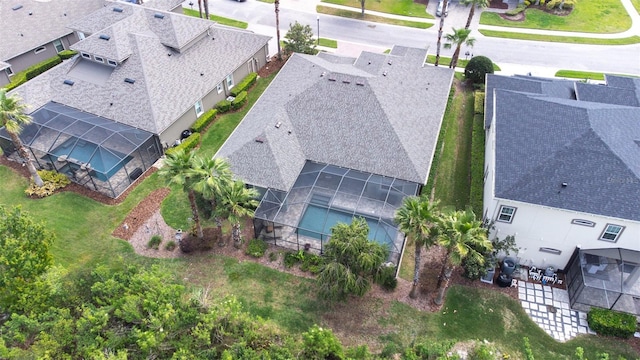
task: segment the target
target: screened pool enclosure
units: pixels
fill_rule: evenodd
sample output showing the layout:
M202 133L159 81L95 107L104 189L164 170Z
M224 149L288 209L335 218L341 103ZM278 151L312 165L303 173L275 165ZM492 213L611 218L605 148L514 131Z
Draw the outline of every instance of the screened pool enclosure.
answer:
M23 142L30 150L38 168L58 171L65 174L74 182L111 197L116 198L123 192L163 154L157 138L151 133L57 103L50 102L32 114L33 122L22 130L20 137ZM8 133L3 127L0 131L0 145L6 156L18 158Z
M580 250L577 255L570 263L567 273L568 290L571 307L578 310L586 311L593 306L634 314L640 317L640 252L636 251L618 248L600 249Z
M261 189L262 199L255 213L254 224L255 237L278 245L298 249L304 249L322 253L331 233L331 228L339 222L350 223L354 217L363 217L369 225L369 239L387 247L390 255L388 261L398 264L404 244L404 237L392 221L397 208L401 206L404 197L416 195L419 189L419 184L407 181L319 163L307 161L291 190L287 192L270 189Z

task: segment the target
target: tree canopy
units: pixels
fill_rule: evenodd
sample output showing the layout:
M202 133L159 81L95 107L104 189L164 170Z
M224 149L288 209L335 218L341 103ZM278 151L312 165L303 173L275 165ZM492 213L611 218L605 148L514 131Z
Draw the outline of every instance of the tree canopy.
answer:
M297 22L290 24L290 28L285 36L284 47L285 52L289 54L293 52L308 54L317 54L316 45L316 41L314 38L313 32L310 26L301 24Z

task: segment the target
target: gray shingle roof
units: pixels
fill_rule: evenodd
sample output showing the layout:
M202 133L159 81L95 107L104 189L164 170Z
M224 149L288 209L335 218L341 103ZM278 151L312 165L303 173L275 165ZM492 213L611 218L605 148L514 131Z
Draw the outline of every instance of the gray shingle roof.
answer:
M295 181L306 160L310 160L421 183L426 181L453 77L451 69L423 66L427 51L418 49L421 56L400 56L363 52L355 64L348 64L325 56L293 55L258 101L215 156L228 158L235 174L254 185L288 191ZM368 59L374 59L377 65L369 67Z
M559 208L640 221L640 209L637 205L637 200L640 195L640 146L637 142L640 138L640 108L635 107L550 97L543 95L496 89L494 95L496 100L495 185L494 193L496 197Z
M607 85L582 83L577 82L576 85L576 93L578 100L604 103L609 104L614 104L632 106L636 107L640 106L640 89L633 87L617 87L607 83ZM614 83L622 85L629 85L619 81L614 81Z
M63 0L47 1L25 0L3 0L0 9L0 18L2 22L0 29L0 60L7 60L64 36L72 32L67 25L102 7L105 0ZM17 11L12 8L22 5Z
M127 60L113 70L107 80L102 82L91 81L75 71L75 63L89 61L77 57L37 77L16 89L32 112L50 100L158 134L163 132L178 118L193 107L194 103L213 90L215 86L267 44L269 38L246 31L219 26L212 22L179 14L165 12L165 20L174 22L174 28L190 29L197 28L205 21L210 27L208 32L204 29L200 40L196 40L180 53L171 50L164 45L162 39L148 25L148 14L158 12L135 5L131 15L123 19L125 24L116 23L103 31L96 33L77 44L77 49L84 49L85 43L112 43L117 54L129 53ZM113 34L109 41L98 39L100 32ZM65 79L75 80L74 86L63 85ZM135 84L124 83L125 78L135 79ZM134 20L136 25L127 31L127 26ZM195 21L198 25L181 25Z

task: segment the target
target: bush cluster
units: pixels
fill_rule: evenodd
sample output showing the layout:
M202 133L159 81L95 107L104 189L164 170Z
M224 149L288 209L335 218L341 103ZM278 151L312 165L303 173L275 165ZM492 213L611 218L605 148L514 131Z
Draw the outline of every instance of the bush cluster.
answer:
M165 151L165 154L170 154L180 149L182 149L188 152L198 146L200 141L201 135L197 132L193 132L189 137L185 139L178 145L174 147L170 148Z
M307 271L315 275L319 273L324 262L324 258L315 254L305 253L300 268L303 271Z
M56 56L40 63L35 67L27 71L25 75L27 81L35 77L52 68L61 63L62 63L62 59L58 56Z
M464 72L465 79L469 80L475 85L484 85L485 81L486 74L494 74L493 62L488 58L484 56L475 56L469 60Z
M58 56L63 60L65 60L70 58L76 55L77 53L76 51L70 50L64 50L60 52L59 51Z
M267 243L262 240L253 238L255 239L250 240L245 251L245 254L249 255L256 258L258 258L263 257L268 247Z
M393 291L397 286L398 282L396 276L396 266L384 266L380 267L376 275L376 281L384 290L389 291Z
M171 240L165 245L165 250L169 251L173 251L176 247L177 245L175 241Z
M147 244L147 247L150 248L157 250L158 250L160 245L162 241L162 237L161 236L156 234L151 237Z
M626 313L622 313L606 309L592 308L587 315L587 320L590 328L600 335L613 336L621 338L630 338L636 330L636 321L635 316Z
M257 78L257 73L253 72L249 74L244 78L244 79L233 87L230 91L230 95L236 97L242 92L247 90L256 82Z
M36 196L41 198L49 196L53 194L56 190L61 189L65 187L71 183L71 182L67 176L58 172L49 170L38 170L38 173L43 181L43 186L41 187L36 186L32 180L29 187L25 189L25 194L29 196Z
M233 110L237 110L241 108L247 101L247 92L245 91L241 91L235 98L231 103L231 109Z
M215 118L218 112L218 110L214 108L206 112L196 119L196 120L192 126L192 131L201 133Z
M505 11L505 14L509 16L514 16L524 12L527 7L525 4L518 4L516 7L516 8Z
M224 99L217 103L215 106L219 113L225 113L231 110L231 101Z

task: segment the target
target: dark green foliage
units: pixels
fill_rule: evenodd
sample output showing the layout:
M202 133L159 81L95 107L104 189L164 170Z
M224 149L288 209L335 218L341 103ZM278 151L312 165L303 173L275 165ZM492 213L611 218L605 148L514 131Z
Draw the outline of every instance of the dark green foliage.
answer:
M321 268L324 263L324 258L318 255L310 253L303 253L302 263L300 267L301 271L308 271L313 274L317 274L320 272Z
M510 16L514 16L519 14L525 11L527 7L525 4L518 4L514 9L510 9L505 11L505 14Z
M197 132L193 132L189 137L185 139L177 146L170 148L165 151L165 154L168 154L173 153L181 149L188 152L198 146L200 141L201 135Z
M300 250L296 252L286 252L284 258L284 263L285 267L290 268L294 265L303 261L305 256L303 251L301 250Z
M345 349L345 358L352 360L374 360L376 357L371 353L366 345L363 345Z
M270 252L268 257L270 262L276 261L278 258L278 253L276 252Z
M381 266L376 273L375 281L386 291L393 291L397 286L398 282L396 276L396 266Z
M218 110L214 108L208 111L203 114L196 120L192 126L192 130L195 132L199 132L200 133L207 128L210 123L214 120L217 114Z
M484 119L482 115L474 115L472 134L471 155L471 175L470 198L470 205L474 212L479 214L483 213L484 174L485 168L484 164L485 150L485 142Z
M294 24L290 24L290 28L285 36L284 45L284 49L285 53L289 54L293 52L315 55L318 51L316 49L316 42L314 38L313 32L310 26L301 24L296 21Z
M173 251L176 247L177 245L175 241L171 240L170 241L169 240L165 246L165 250L169 251Z
M233 110L237 110L241 108L247 101L247 92L245 91L241 91L235 98L231 103L231 109Z
M320 360L329 359L334 360L343 359L343 350L340 342L330 329L325 329L321 328L314 324L313 327L306 332L302 334L304 346L301 358L311 360Z
M634 315L618 312L612 310L596 308L592 308L587 315L587 320L590 328L600 335L613 336L621 338L630 338L636 330L636 320Z
M224 99L217 103L215 106L219 113L223 114L231 110L231 101Z
M77 53L76 51L70 50L64 50L60 52L59 51L58 56L61 58L59 59L65 60L70 58L76 55Z
M469 354L469 360L493 360L497 358L497 353L496 348L492 346L484 343L480 343L480 344L475 346Z
M158 250L160 245L162 241L162 237L159 235L153 235L149 241L148 240L147 246L148 248L152 248L156 250Z
M243 91L247 90L256 82L258 74L254 72L253 72L249 74L244 78L244 79L233 87L230 91L230 95L236 97Z
M53 57L37 64L32 65L26 69L14 74L11 78L11 82L3 87L8 91L9 91L21 85L31 78L26 77L28 73L37 72L41 67L46 66L52 62L57 61L58 64L62 62L61 58L58 56ZM45 70L38 72L39 75Z
M475 91L474 94L474 114L480 115L484 115L484 111L485 93L481 91Z
M264 256L265 253L268 247L266 242L262 240L258 239L253 239L251 240L250 240L245 251L246 254L256 258L260 258L260 257Z
M38 64L38 66L26 72L26 79L29 80L33 78L54 67L62 62L62 60L60 57L56 56Z
M525 357L526 360L535 360L535 358L531 347L530 342L528 337L524 337L523 340L523 342Z
M485 80L486 74L493 74L494 70L492 61L488 58L484 56L475 56L470 59L465 69L464 74L466 79L470 81L474 84L484 84Z
M486 259L481 262L479 258L473 257L468 257L463 260L462 265L464 271L462 275L472 280L477 280L479 279L487 274L487 269L492 266L487 263Z

